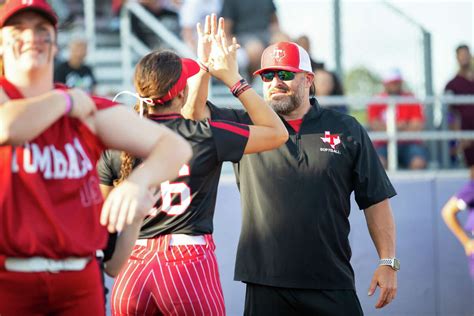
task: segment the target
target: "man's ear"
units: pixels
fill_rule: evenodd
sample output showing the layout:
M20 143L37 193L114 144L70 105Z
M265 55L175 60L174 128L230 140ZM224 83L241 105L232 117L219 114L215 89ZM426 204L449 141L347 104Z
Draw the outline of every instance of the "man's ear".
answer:
M307 72L305 77L306 79L306 85L307 87L311 87L313 85L315 74L311 72Z

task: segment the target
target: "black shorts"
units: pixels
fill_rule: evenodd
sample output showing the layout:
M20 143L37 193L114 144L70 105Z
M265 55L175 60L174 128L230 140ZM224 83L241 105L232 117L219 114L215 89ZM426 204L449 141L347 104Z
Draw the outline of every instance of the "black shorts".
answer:
M307 315L316 316L340 316L344 315L357 316L362 316L363 312L355 290L327 290L297 289L283 288L247 283L246 291L244 316L303 316Z

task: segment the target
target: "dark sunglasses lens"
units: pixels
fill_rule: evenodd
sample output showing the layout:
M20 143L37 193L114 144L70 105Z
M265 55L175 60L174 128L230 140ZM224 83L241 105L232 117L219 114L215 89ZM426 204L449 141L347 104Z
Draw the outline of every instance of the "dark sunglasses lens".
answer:
M278 71L278 76L280 79L281 80L286 81L293 80L295 76L295 73L289 71L285 71L281 70L283 71Z
M275 72L264 72L266 73L261 73L261 77L264 82L269 82L273 80L275 74L273 73Z

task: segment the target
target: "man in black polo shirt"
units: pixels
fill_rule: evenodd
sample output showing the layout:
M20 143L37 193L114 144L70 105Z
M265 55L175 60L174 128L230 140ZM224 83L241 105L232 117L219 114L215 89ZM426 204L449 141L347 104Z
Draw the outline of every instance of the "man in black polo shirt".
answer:
M243 210L243 224L236 258L235 279L247 283L245 315L363 315L355 290L354 273L350 264L351 252L348 238L349 232L350 195L354 190L359 209L364 209L369 230L380 258L379 265L374 274L369 290L371 296L378 285L381 291L375 307L380 308L390 303L396 297L398 261L395 257L395 227L393 217L388 199L396 194L379 160L365 129L353 117L328 109L322 109L314 98L313 74L307 52L298 45L288 42L282 42L269 46L264 52L262 58L262 68L255 73L262 77L264 97L285 122L290 136L286 144L277 149L257 154L246 155L235 166ZM214 119L225 119L242 123L251 123L246 111L218 108L208 103L208 106L195 113L201 118L210 116Z

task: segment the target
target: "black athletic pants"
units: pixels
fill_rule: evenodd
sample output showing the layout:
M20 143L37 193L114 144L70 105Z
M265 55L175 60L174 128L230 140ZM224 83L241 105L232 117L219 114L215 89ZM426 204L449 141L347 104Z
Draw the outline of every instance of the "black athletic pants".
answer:
M246 289L245 308L244 315L247 316L344 316L362 316L363 312L355 290L323 290L283 288L247 283Z

